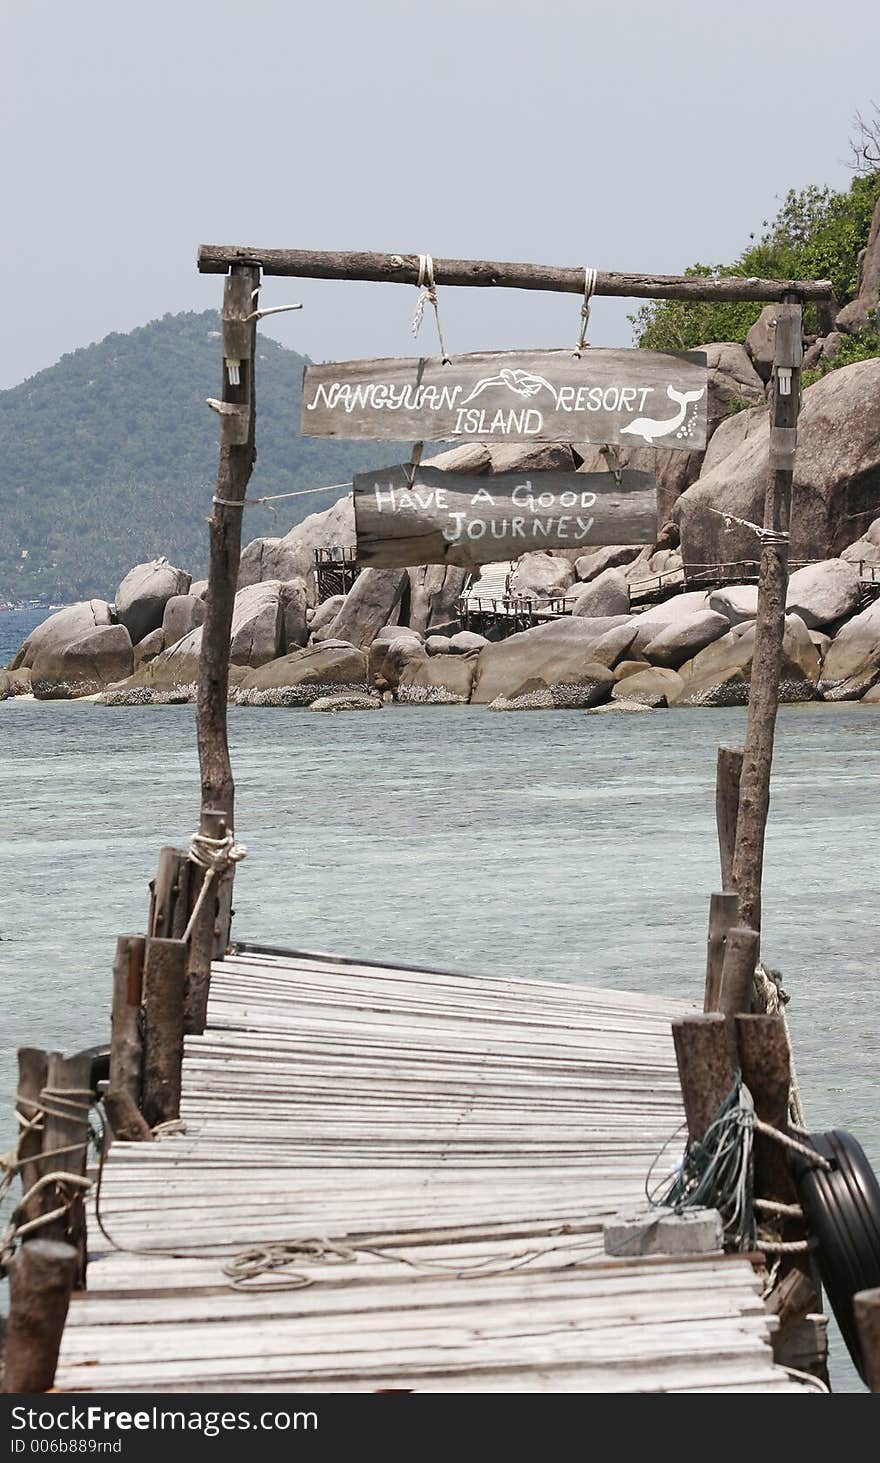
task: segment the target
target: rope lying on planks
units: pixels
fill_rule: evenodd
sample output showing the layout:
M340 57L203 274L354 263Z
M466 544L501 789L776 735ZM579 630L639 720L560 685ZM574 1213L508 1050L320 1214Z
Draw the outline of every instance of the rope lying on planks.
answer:
M76 1200L92 1188L92 1180L65 1170L53 1170L42 1174L27 1189L13 1209L8 1223L0 1238L0 1277L5 1276L17 1242L47 1225L67 1216ZM92 1090L71 1088L60 1091L47 1086L41 1090L36 1104L27 1102L31 1112L27 1115L17 1106L15 1115L20 1130L16 1146L0 1158L0 1202L4 1199L25 1163L45 1168L46 1162L63 1154L82 1151L85 1146L82 1142L56 1146L22 1158L22 1145L27 1135L44 1130L44 1118L48 1116L63 1119L88 1115L92 1099ZM32 1201L53 1185L59 1202L50 1210L29 1219L25 1216Z
M196 924L199 914L213 882L247 856L247 845L237 844L231 831L227 831L222 837L214 838L198 831L192 835L189 852L189 860L207 872L182 937L185 942L189 939Z
M827 1160L808 1145L759 1119L748 1087L738 1072L731 1091L722 1103L702 1139L688 1143L681 1163L673 1174L651 1189L651 1177L663 1150L653 1162L646 1181L646 1195L651 1205L667 1207L678 1215L693 1207L715 1208L721 1215L726 1243L735 1248L759 1248L771 1254L794 1253L814 1248L812 1239L783 1242L774 1234L759 1230L755 1212L777 1217L795 1217L801 1213L799 1207L753 1197L753 1148L755 1131L808 1158L816 1167L831 1168Z

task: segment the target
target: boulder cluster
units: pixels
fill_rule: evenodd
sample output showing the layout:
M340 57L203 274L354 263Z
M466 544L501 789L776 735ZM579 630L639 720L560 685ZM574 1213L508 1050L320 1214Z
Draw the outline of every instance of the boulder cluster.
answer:
M622 709L743 704L747 702L755 638L756 586L747 582L683 591L704 566L756 560L759 542L747 523L761 523L768 470L767 404L731 411L731 407L764 400L770 350L758 328L752 347L713 344L709 349L711 439L704 455L627 449L624 464L656 471L663 529L658 544L602 547L586 554L568 550L526 553L513 566L486 566L471 592L497 598L499 583L531 601L542 623L505 639L489 625L485 636L463 628L459 609L468 571L446 565L362 570L348 593L319 602L314 567L316 548L353 548L356 534L350 497L308 518L283 537L256 539L243 551L230 642L230 697L240 705L310 706L328 710L373 708L390 699L409 704L478 704L501 710L559 707ZM880 701L880 603L866 581L880 577L880 360L867 360L831 373L804 392L793 497L791 573L780 699ZM59 610L31 633L0 680L0 698L31 693L39 699L97 696L104 704L150 704L195 699L207 586L162 559L131 569L110 602L94 599ZM469 443L432 459L437 467L474 473L613 470L597 450L560 445L489 446ZM653 580L667 596L647 610L633 603L633 589Z

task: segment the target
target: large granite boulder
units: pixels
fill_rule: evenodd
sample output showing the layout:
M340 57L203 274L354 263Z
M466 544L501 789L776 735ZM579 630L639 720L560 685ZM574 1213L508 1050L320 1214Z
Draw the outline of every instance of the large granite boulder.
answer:
M159 648L169 648L191 631L204 623L206 611L206 603L204 599L190 594L172 596L165 605L161 628L164 644Z
M409 568L407 572L409 579L409 625L424 635L430 634L437 627L451 628L459 624L459 601L467 581L469 571L455 566L433 564Z
M880 705L880 683L875 683L865 694L862 698L862 704Z
M836 318L835 324L839 330L848 331L857 330L869 323L869 312L879 310L878 291L880 287L880 198L878 198L874 211L867 245L860 260L857 293L855 298L840 311Z
M308 516L280 539L271 538L254 540L242 553L239 581L240 588L268 579L297 580L305 584L308 603L313 605L318 601L315 571L315 553L317 549L354 548L356 541L353 500L349 492L326 509Z
M644 648L645 658L655 666L675 669L692 659L703 649L729 631L729 624L725 616L708 609L703 609L679 618L670 625L660 629L658 633Z
M862 565L869 566L880 566L880 517L877 517L862 536L843 550L841 557L857 566Z
M488 709L496 711L575 710L583 710L607 700L614 687L614 674L601 664L588 662L568 678L545 684L537 682L523 688L512 696L500 695L490 703Z
M731 627L754 620L757 613L758 589L756 583L755 584L733 585L711 592L708 597L708 605L710 609L725 616Z
M68 606L50 616L33 630L24 641L10 664L10 670L32 667L36 655L42 651L56 655L60 654L64 649L90 635L96 630L112 624L112 608L106 601L93 599Z
M708 608L708 595L706 591L686 591L675 595L641 612L638 618L640 626L651 624L658 626L664 626L686 618L695 613Z
M133 658L133 666L135 671L157 657L166 648L166 644L163 629L160 628L147 636L134 647Z
M545 551L534 551L523 554L518 560L511 577L511 589L514 594L540 601L563 597L575 580L574 568L567 558L554 556Z
M731 630L699 653L695 658L679 669L684 688L670 700L670 704L686 706L726 706L747 704L755 642L755 628L753 624L741 631ZM802 619L796 615L786 616L783 645L783 662L780 675L779 696L781 702L794 702L815 699L820 668L819 656Z
M188 592L191 582L191 575L171 565L165 557L133 567L123 579L115 593L116 619L127 629L133 644L137 643L148 634L162 625L165 607L169 599Z
M0 671L0 700L5 700L11 697L32 695L31 670L24 668L13 671L9 670Z
M304 570L304 556L296 545L281 537L264 537L253 540L242 550L239 567L238 582L238 591L263 581L304 579L315 569L313 560Z
M869 671L880 665L880 598L846 623L837 633L824 660L819 688L824 695L851 678Z
M362 648L368 647L383 627L398 621L404 593L409 585L408 570L368 568L362 570L333 620L317 632L312 632L314 641L340 640Z
M133 671L133 650L129 633L122 624L98 627L81 638L59 649L44 644L35 654L31 670L32 691L37 699L68 699L97 694L111 683L127 677Z
M611 692L612 699L626 703L639 703L654 709L667 706L680 695L683 685L682 679L674 669L662 667L651 667L616 680Z
M772 303L763 307L757 320L748 331L746 336L745 347L754 368L763 382L769 382L771 377L775 351L775 330L778 307Z
M860 596L859 574L856 567L843 558L833 558L805 566L791 574L786 603L787 612L800 615L809 628L818 628L840 620L851 614L858 607Z
M524 553L516 562L516 568L510 577L510 586L514 594L519 594L527 600L555 600L562 597L574 582L574 569L568 560L536 549L534 553Z
M396 689L402 674L411 662L421 662L427 659L427 651L421 635L403 626L386 627L372 643L368 652L368 670L370 682L382 691Z
M330 641L299 650L247 672L240 682L235 697L238 704L292 706L309 705L320 697L350 692L369 693L367 678L367 659L364 651L340 641Z
M630 590L626 579L619 569L609 568L588 583L577 593L572 602L572 617L604 617L630 614Z
M490 643L487 637L472 631L460 631L449 637L448 646L449 653L460 655L469 655L477 653ZM429 654L433 652L429 648Z
M323 630L330 625L344 603L346 596L342 594L337 594L329 597L313 610L309 609L307 615L310 633L314 635Z
M305 593L301 586L274 581L265 581L239 590L235 597L230 638L230 662L235 665L257 667L275 659L290 648L304 645L307 638Z
M852 542L853 516L880 509L880 435L876 428L880 383L880 358L862 361L832 372L804 391L795 464L792 522L791 559L809 561L837 556ZM685 564L690 567L758 558L758 540L754 532L718 514L728 513L748 522L761 524L769 465L769 417L762 411L738 446L682 494L674 513L680 527Z
M487 705L501 697L511 700L521 695L558 686L585 684L594 679L589 672L591 665L595 668L591 652L607 631L627 622L625 616L597 618L562 617L486 646L479 654L471 699L473 703Z
M476 665L475 658L449 654L440 654L429 658L425 656L408 664L401 674L396 692L396 701L406 704L461 704L469 702Z
M596 578L607 569L616 568L627 565L640 556L643 546L639 545L620 545L618 546L604 546L584 554L579 554L574 565L576 577L579 581L588 582Z

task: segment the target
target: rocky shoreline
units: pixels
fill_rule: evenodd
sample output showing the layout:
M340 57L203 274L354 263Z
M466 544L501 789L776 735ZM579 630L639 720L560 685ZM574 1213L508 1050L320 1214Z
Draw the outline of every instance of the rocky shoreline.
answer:
M408 705L476 704L500 711L561 708L627 710L746 704L755 638L756 586L727 582L722 589L685 589L702 565L757 558L757 540L746 524L761 521L767 466L767 412L758 405L726 416L735 392L761 397L765 382L743 346L710 346L710 413L714 434L701 461L683 453L628 452L629 465L654 469L665 524L658 544L526 553L511 566L484 566L486 584L508 576L512 593L531 599L541 623L504 639L475 634L461 625L461 597L469 582L467 570L447 565L362 570L349 592L318 603L314 551L356 544L351 497L307 518L283 538L256 538L242 553L230 644L230 701L240 705L374 710L390 699ZM874 358L833 372L805 391L794 486L792 561L808 560L790 575L780 700L880 703L880 598L871 596L880 571L880 360ZM110 601L92 599L55 612L29 635L0 679L0 698L31 695L42 700L90 697L105 705L165 704L195 699L207 586L163 558L131 569ZM595 449L543 444L492 446L473 442L431 459L441 469L482 473L599 470ZM668 597L646 609L633 601L634 589L660 574ZM699 477L681 480L681 461Z

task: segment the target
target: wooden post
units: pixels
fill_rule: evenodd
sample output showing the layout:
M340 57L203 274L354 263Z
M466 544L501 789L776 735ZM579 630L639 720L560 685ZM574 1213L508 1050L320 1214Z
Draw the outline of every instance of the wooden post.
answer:
M149 934L161 938L180 938L188 921L192 864L186 851L167 846L160 849L157 873L152 889L152 898Z
M796 429L799 408L802 349L802 312L800 304L789 302L778 307L771 402L770 475L764 510L764 528L779 537L762 538L755 637L732 878L740 897L740 917L743 923L760 931L764 839L769 806L770 780L782 658L787 588L790 520Z
M84 1177L89 1129L89 1111L92 1101L91 1078L91 1056L85 1052L66 1058L61 1052L51 1052L48 1057L47 1081L44 1090L45 1115L40 1165L40 1177L55 1172L69 1173L77 1178ZM86 1225L82 1189L72 1196L66 1215L50 1222L36 1232L41 1239L57 1240L71 1244L77 1251L79 1259L78 1286L84 1285L86 1262ZM55 1184L49 1184L38 1197L37 1212L44 1214L58 1207L64 1192Z
M45 1051L31 1048L19 1048L18 1053L19 1078L16 1102L17 1111L23 1119L30 1121L35 1118L40 1108L41 1094L46 1084L48 1072L48 1056ZM23 1195L27 1192L40 1176L39 1156L43 1141L43 1121L40 1126L26 1131L22 1128L18 1148L19 1174ZM39 1211L36 1203L30 1203L23 1212L23 1219L33 1218Z
M187 971L187 985L185 1007L185 1031L189 1034L201 1034L205 1027L210 986L211 961L218 956L218 946L222 939L222 955L228 942L234 869L230 868L221 876L215 876L197 918L190 938ZM227 830L227 820L222 810L206 807L202 812L201 831L214 840L223 838ZM208 874L204 869L193 866L192 901L193 909Z
M791 1075L789 1046L783 1017L779 1015L758 1015L742 1014L734 1017L742 1077L753 1096L757 1117L783 1132L788 1129ZM755 1139L754 1190L756 1197L788 1203L797 1203L797 1194L784 1147L770 1138L756 1132Z
M125 1091L137 1105L140 1099L142 1067L142 1042L139 1017L143 991L143 972L146 941L142 936L118 936L114 971L111 1022L111 1044L109 1089L115 1092Z
M3 1392L7 1394L30 1394L47 1392L53 1387L59 1350L71 1294L77 1279L78 1257L75 1247L66 1243L40 1238L23 1244L9 1264L10 1308L6 1340Z
M155 938L148 941L144 977L144 1046L142 1111L145 1120L150 1127L179 1117L183 1048L187 947L185 941Z
M140 1014L143 991L143 976L146 940L140 936L119 936L114 971L109 1086L104 1098L104 1109L115 1138L128 1142L149 1139L153 1136L139 1111L143 1060L143 1041L140 1026Z
M864 1379L870 1391L875 1394L880 1392L880 1288L856 1292L853 1303L862 1354Z
M759 945L758 932L742 926L735 926L728 931L727 936L718 1003L718 1010L727 1018L750 1012L754 977ZM735 1031L730 1026L729 1033L735 1048L736 1042Z
M726 891L734 891L733 869L739 801L739 788L744 754L742 748L720 746L717 755L716 786L716 817L722 881L722 888Z
M690 1140L695 1141L702 1139L718 1109L733 1087L735 1068L727 1036L725 1019L720 1013L708 1013L673 1020L672 1031Z
M202 809L218 809L225 814L229 827L234 827L234 788L227 737L227 706L230 633L240 560L243 505L255 458L255 415L254 366L256 321L246 319L257 308L254 293L259 287L260 272L257 266L235 265L226 280L223 313L224 361L238 359L238 383L231 382L229 369L224 365L220 406L232 408L221 415L221 448L216 490L210 520L210 566L200 658L197 710L198 746L202 785Z
M704 1012L717 1011L721 983L727 931L737 923L739 908L738 896L734 893L716 893L711 894L707 946L707 958L704 1000Z

